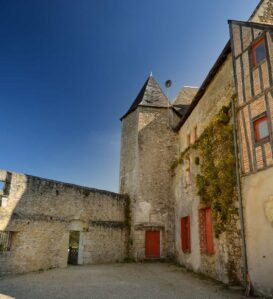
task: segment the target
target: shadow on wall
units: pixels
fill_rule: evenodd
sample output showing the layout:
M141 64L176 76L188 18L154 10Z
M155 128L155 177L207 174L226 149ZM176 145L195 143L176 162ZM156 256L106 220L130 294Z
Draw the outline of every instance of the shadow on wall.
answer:
M127 231L125 219L125 209L128 200L126 196L110 192L73 185L21 174L8 172L0 169L0 181L4 182L0 196L1 200L0 211L0 276L12 273L22 273L67 266L69 250L73 250L74 255L73 264L84 264L123 261L126 256L126 245ZM72 232L78 232L78 243L72 242L69 249L69 238Z
M133 113L124 120L122 140L121 173L121 191L125 190L131 195L132 209L132 228L131 235L132 241L131 256L137 260L142 260L148 257L146 245L146 231L152 230L156 231L160 231L160 258L173 258L174 231L173 227L174 221L174 210L173 206L174 200L171 189L172 183L171 166L177 154L177 134L172 129L180 119L171 109L166 108L148 107L140 106Z

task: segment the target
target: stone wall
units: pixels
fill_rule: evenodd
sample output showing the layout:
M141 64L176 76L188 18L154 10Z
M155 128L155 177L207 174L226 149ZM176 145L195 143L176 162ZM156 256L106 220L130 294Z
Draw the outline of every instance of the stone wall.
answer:
M257 10L254 13L251 18L251 21L254 22L259 22L271 24L273 23L273 1L271 0L261 0Z
M12 242L10 251L0 253L0 274L19 273L57 267L66 267L68 255L69 231L80 231L79 257L78 264L109 262L123 261L127 254L127 240L128 236L126 215L128 200L126 196L110 192L63 183L17 173L10 173L0 170L0 180L5 181L8 188L0 208L0 231L8 231L12 233Z
M175 197L175 246L177 259L179 263L197 272L200 272L226 283L233 281L242 281L242 275L241 245L239 215L235 215L230 224L229 230L219 236L219 238L214 237L214 254L210 255L201 252L200 235L199 210L205 207L201 202L197 194L196 181L196 177L199 172L199 167L195 162L197 156L202 162L202 156L195 150L190 150L189 159L185 159L184 162L176 167L173 186ZM200 101L179 131L179 136L180 154L188 148L188 136L191 136L191 144L194 143L195 128L197 127L197 138L201 135L204 130L209 124L214 116L218 113L223 106L229 104L235 92L232 73L232 59L230 54L225 61L206 90ZM191 253L183 253L181 246L181 217L190 216L191 226Z
M164 108L144 107L138 107L135 111L126 117L123 121L121 164L121 170L120 174L121 180L121 192L129 194L131 201L131 212L132 216L131 223L131 256L135 259L140 260L145 259L145 232L148 230L156 230L160 231L160 236L161 258L173 256L174 233L173 226L173 219L174 215L173 204L174 201L171 188L172 177L171 179L170 165L176 155L177 147L177 142L176 135L171 128L173 122L178 121L177 115L172 110Z

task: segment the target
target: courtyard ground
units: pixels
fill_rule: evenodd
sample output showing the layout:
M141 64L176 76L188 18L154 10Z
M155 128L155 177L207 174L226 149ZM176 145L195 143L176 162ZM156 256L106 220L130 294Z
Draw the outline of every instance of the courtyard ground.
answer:
M219 283L188 272L184 269L173 265L162 263L150 263L138 264L130 263L128 264L100 265L82 266L71 266L65 269L55 269L47 271L7 277L0 279L0 298L33 299L70 299L74 298L81 299L137 299L163 299L167 298L174 299L178 298L193 299L228 299L245 298L237 291L231 290Z

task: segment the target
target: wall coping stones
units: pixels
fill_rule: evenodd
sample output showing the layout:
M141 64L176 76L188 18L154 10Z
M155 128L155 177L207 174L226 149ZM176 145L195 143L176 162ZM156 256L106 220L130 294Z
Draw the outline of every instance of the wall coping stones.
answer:
M86 196L88 196L90 192L91 193L95 193L109 195L115 199L118 200L127 200L128 196L124 194L117 193L110 191L93 188L76 184L63 182L56 180L44 178L27 174L21 173L21 174L26 176L29 180L38 181L42 183L54 184L56 187L63 188L61 187L76 189L76 191L86 191ZM20 173L15 173L18 174Z

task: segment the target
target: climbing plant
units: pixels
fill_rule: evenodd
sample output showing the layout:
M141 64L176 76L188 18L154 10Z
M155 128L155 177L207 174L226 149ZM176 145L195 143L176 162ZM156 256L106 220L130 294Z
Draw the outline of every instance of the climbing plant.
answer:
M225 231L233 213L235 212L234 203L237 195L236 192L236 174L233 137L233 128L230 120L231 118L231 106L224 106L216 116L212 120L197 141L185 150L173 164L171 168L174 170L185 158L188 158L192 149L196 150L200 156L200 158L195 160L199 166L199 173L196 177L196 181L197 193L200 197L202 203L206 204L211 206L214 226L215 235L218 237L221 232Z

